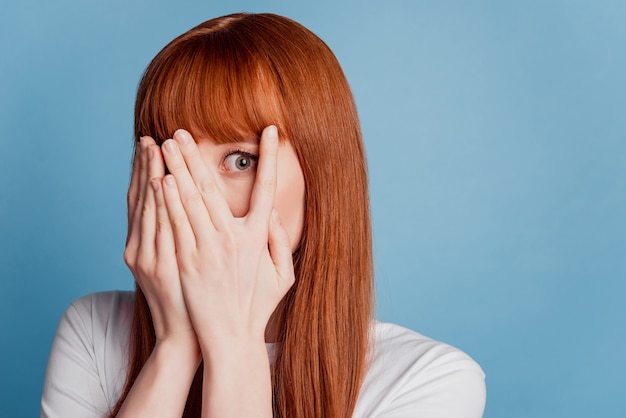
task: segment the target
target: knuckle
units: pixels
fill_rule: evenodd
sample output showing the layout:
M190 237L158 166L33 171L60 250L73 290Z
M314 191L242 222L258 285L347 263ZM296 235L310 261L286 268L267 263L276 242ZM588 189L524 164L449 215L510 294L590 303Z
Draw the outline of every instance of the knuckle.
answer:
M191 206L195 206L202 205L203 203L203 198L201 194L197 192L193 192L188 195L185 199L187 205Z
M199 181L199 185L198 188L200 192L204 195L211 195L217 193L219 190L217 184L213 181L209 179L205 178L204 178Z
M285 251L287 251L291 252L291 244L288 237L285 234L277 240L277 244Z
M128 192L126 198L127 208L129 212L134 211L141 203L143 198L140 192L138 191L134 191L136 192Z
M264 190L270 192L274 190L276 186L276 177L272 176L270 177L264 178L260 178L259 181L259 186Z
M183 168L187 169L185 164L179 156L178 155L176 156L169 156L169 158L167 158L166 163L168 169L172 174L177 175L175 174L182 172Z
M143 195L140 191L135 197L134 205L133 205L135 208L140 205L142 204L143 200L144 200Z
M141 207L141 212L144 216L146 214L154 211L154 204L152 201L152 199L148 199L143 201L143 205Z
M164 219L157 219L156 224L156 230L157 234L161 234L165 232L169 231L169 222Z
M133 268L135 266L136 260L136 255L134 251L127 247L124 252L123 254L123 258L125 263L129 268Z
M177 213L171 215L171 222L174 226L175 228L179 228L183 226L187 221L186 216L185 214L181 212L177 212Z
M154 212L154 208L152 204L148 202L144 202L144 204L142 208L142 216L144 216L150 214Z

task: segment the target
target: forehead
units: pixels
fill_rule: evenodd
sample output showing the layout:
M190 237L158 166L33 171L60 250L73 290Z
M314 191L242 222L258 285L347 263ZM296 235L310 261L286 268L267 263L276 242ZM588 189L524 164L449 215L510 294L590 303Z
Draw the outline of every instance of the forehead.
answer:
M213 135L192 130L190 132L198 146L224 146L241 144L247 146L259 146L261 138L262 132L257 135L252 133L236 132L231 135L218 137L217 138Z
M233 137L227 141L217 141L211 137L206 135L199 135L197 136L192 134L193 138L199 147L215 146L221 148L236 145L242 145L256 147L260 146L260 138L252 137Z

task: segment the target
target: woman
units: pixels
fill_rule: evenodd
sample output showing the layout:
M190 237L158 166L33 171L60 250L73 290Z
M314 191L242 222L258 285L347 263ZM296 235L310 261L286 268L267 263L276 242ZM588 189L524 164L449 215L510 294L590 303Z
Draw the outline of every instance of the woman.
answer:
M358 118L349 86L334 55L320 39L296 22L271 14L236 14L207 21L172 41L152 60L139 85L135 114L136 151L128 197L129 227L125 259L136 280L136 291L94 294L73 302L61 321L50 356L42 400L42 416L121 417L384 417L481 417L484 405L484 376L478 365L460 351L397 326L373 321L373 273L365 157Z

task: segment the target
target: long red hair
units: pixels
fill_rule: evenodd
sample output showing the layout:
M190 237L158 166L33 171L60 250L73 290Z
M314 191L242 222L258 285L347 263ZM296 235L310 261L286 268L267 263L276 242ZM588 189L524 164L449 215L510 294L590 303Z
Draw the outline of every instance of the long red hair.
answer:
M301 241L294 255L296 282L281 303L282 327L279 334L282 347L273 366L274 416L283 418L348 417L352 415L365 372L373 305L373 275L371 234L365 153L355 104L348 84L338 62L326 44L310 31L292 20L272 14L236 14L208 20L173 40L155 57L146 70L139 85L135 110L135 139L148 134L159 143L172 136L177 128L187 128L196 137L209 137L220 143L260 137L263 128L271 124L277 125L281 140L289 141L297 154L305 179L305 219ZM121 396L110 415L116 415L156 343L149 307L141 290L137 285L126 383ZM190 389L184 417L200 417L201 367Z

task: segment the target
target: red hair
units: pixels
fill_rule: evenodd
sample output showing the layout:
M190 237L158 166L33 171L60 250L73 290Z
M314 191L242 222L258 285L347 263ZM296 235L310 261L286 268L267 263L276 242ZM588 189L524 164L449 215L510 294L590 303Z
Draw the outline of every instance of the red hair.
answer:
M264 126L277 125L281 140L288 140L298 156L305 180L305 219L301 241L294 255L296 282L281 303L283 322L279 335L282 345L273 368L274 416L283 418L350 417L354 409L365 372L373 304L373 275L371 234L365 153L355 104L348 84L337 60L326 44L310 31L292 20L272 14L235 14L204 22L170 42L150 63L139 85L135 111L135 139L148 134L159 143L172 136L177 128L187 128L196 137L210 137L219 143L239 141L243 138L259 138ZM149 309L141 289L137 286L131 336L131 351L124 390L110 416L118 412L155 344L155 336ZM184 417L200 416L201 368L190 389Z

